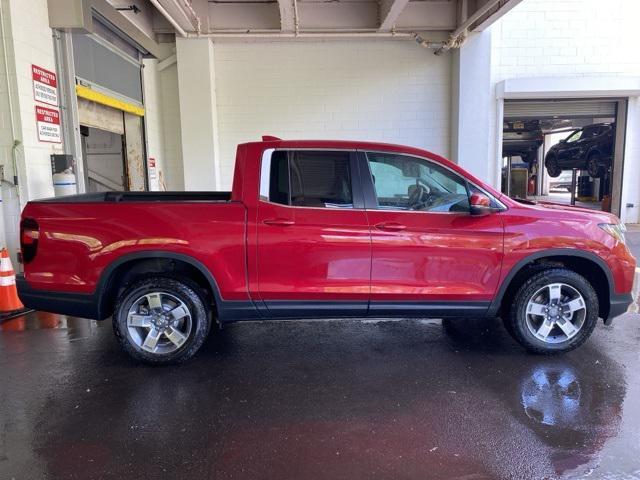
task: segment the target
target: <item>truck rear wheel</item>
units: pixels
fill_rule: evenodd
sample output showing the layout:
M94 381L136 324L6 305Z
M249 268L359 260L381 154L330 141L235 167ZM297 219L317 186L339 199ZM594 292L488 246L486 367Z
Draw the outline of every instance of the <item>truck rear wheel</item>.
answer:
M597 322L599 308L597 294L589 282L582 276L570 270L562 268L551 268L532 275L517 291L513 299L510 310L505 320L505 324L510 334L530 352L544 354L565 352L576 348L586 341L593 331Z
M128 286L121 294L114 309L113 322L114 331L123 349L136 360L152 364L165 364L178 363L189 359L199 350L208 334L210 327L209 315L203 301L196 288L186 281L163 277L151 277Z

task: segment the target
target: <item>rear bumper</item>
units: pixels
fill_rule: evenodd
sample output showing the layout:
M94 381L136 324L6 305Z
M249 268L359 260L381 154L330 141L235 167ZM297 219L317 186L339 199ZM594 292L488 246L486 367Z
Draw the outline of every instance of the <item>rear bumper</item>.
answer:
M608 317L604 320L605 325L610 325L615 318L625 313L630 305L633 301L632 293L617 295L612 296L610 300L610 306L609 313Z
M100 319L104 318L99 309L99 302L95 294L81 294L66 292L59 292L39 290L33 289L28 283L22 274L16 274L16 284L19 298L26 307L36 310L73 316L92 319Z

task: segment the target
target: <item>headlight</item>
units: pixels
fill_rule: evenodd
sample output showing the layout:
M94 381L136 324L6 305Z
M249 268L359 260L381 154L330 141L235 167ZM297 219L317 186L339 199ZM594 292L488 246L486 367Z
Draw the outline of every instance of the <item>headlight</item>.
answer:
M618 241L623 244L625 244L626 240L625 238L626 226L621 223L619 224L599 224L599 227L610 235Z

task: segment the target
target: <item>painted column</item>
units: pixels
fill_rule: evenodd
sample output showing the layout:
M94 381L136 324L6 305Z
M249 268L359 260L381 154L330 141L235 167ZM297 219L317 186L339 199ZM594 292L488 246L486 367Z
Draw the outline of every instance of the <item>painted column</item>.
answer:
M477 33L472 33L462 47L452 52L452 123L451 156L453 160L479 178L495 186L495 162L496 157L492 124L495 120L495 108L491 85L491 31Z
M177 37L176 41L181 132L184 185L186 191L211 191L220 189L220 163L218 141L217 110L214 63L214 45L209 39L189 39Z

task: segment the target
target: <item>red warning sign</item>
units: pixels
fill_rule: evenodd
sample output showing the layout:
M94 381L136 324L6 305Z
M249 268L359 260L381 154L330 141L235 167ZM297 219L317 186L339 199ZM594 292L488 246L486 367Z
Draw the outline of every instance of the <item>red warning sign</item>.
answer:
M58 106L57 78L56 73L35 65L32 65L32 72L34 99L37 101L51 105Z
M61 143L62 139L61 134L61 127L60 114L59 110L35 105L36 118L38 135L38 140L42 142Z

